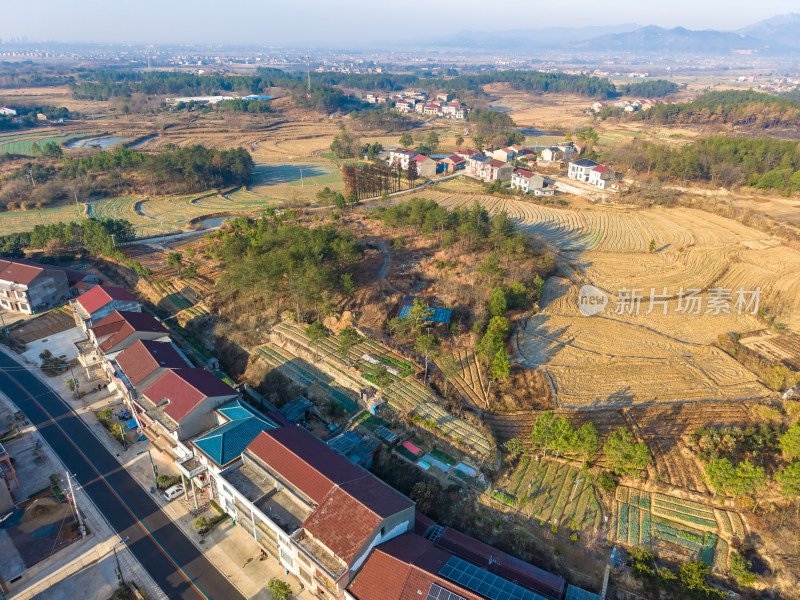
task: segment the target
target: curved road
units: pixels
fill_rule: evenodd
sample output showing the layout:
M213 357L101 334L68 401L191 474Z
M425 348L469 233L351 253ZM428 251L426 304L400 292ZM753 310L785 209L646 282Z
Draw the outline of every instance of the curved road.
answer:
M100 442L72 409L48 386L31 373L27 367L13 359L4 352L0 352L0 390L16 404L58 455L117 533L130 538L127 545L139 562L169 599L198 600L245 600L241 594L202 554L195 545L165 514L151 495L143 489Z

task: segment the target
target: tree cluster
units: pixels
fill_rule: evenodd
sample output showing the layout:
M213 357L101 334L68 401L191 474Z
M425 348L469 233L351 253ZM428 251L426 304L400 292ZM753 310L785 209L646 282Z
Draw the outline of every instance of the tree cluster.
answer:
M644 98L661 98L677 92L679 90L679 86L673 82L659 79L660 80L650 80L625 84L617 88L618 95L625 96L634 96Z
M270 218L266 215L255 223L243 218L235 219L231 230L218 233L219 252L224 268L224 274L218 285L255 309L256 301L261 301L265 310L277 313L291 306L300 320L309 313L315 313L317 320L330 310L335 295L351 295L355 290L351 271L359 262L363 254L363 249L349 232L336 230L333 226L310 227L284 222L279 218Z
M800 423L796 423L784 431L767 424L744 429L737 427L724 427L719 429L704 427L691 436L690 443L704 463L704 471L709 484L717 493L738 498L757 498L772 477L777 484L782 495L795 498L800 496L800 431Z
M633 113L632 119L650 121L661 124L673 125L686 124L701 124L706 125L716 123L765 129L777 127L796 127L800 122L800 102L790 98L749 90L727 90L707 92L689 103L671 104L659 104L648 110Z
M77 178L92 173L124 172L137 171L153 187L164 190L189 192L249 183L254 164L249 152L241 147L228 150L209 149L201 145L179 147L169 144L157 154L140 153L125 147L120 147L111 152L104 151L82 158L65 158L59 176L63 178Z
M767 139L736 138L713 136L679 147L673 147L655 143L635 142L614 147L603 154L603 159L614 163L619 168L626 168L664 178L670 178L683 181L706 181L720 186L748 185L763 189L776 189L780 191L800 191L800 148L796 142Z
M390 166L382 161L377 161L373 163L360 164L356 163L346 163L341 168L345 189L345 196L349 199L357 201L368 198L372 198L403 190L404 180L408 187L412 187L417 179L416 163L410 162L409 167L405 172L395 166Z

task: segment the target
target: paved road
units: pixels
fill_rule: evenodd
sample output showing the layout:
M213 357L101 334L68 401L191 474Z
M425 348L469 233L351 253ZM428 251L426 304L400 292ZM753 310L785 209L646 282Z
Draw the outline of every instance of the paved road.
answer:
M61 397L37 378L24 366L0 351L0 390L11 399L28 418L77 479L97 507L120 536L129 536L128 547L169 599L198 600L245 600L238 591L160 509L153 497L141 487L100 442Z

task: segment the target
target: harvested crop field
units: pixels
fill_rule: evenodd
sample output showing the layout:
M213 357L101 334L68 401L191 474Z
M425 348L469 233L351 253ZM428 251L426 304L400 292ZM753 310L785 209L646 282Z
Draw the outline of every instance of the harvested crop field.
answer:
M504 211L517 221L519 227L557 250L557 275L547 281L538 313L518 322L512 334L513 361L525 367L545 370L555 390L557 406L565 408L601 408L661 402L755 400L774 396L756 376L727 354L712 345L720 334L763 329L764 323L755 313L758 307L790 327L800 327L800 252L783 245L781 240L721 216L689 208L659 208L641 209L596 206L583 208L549 206L523 200L433 189L421 193L447 207L470 206L477 201L492 213ZM604 311L587 317L579 311L580 290L583 285L594 285L607 301ZM632 290L636 290L638 301L630 302Z

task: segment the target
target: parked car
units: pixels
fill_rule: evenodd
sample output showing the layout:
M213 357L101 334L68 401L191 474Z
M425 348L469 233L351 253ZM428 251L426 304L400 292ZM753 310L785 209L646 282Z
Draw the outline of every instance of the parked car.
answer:
M180 484L176 484L167 489L162 496L169 502L173 500L178 497L184 493L184 487Z

